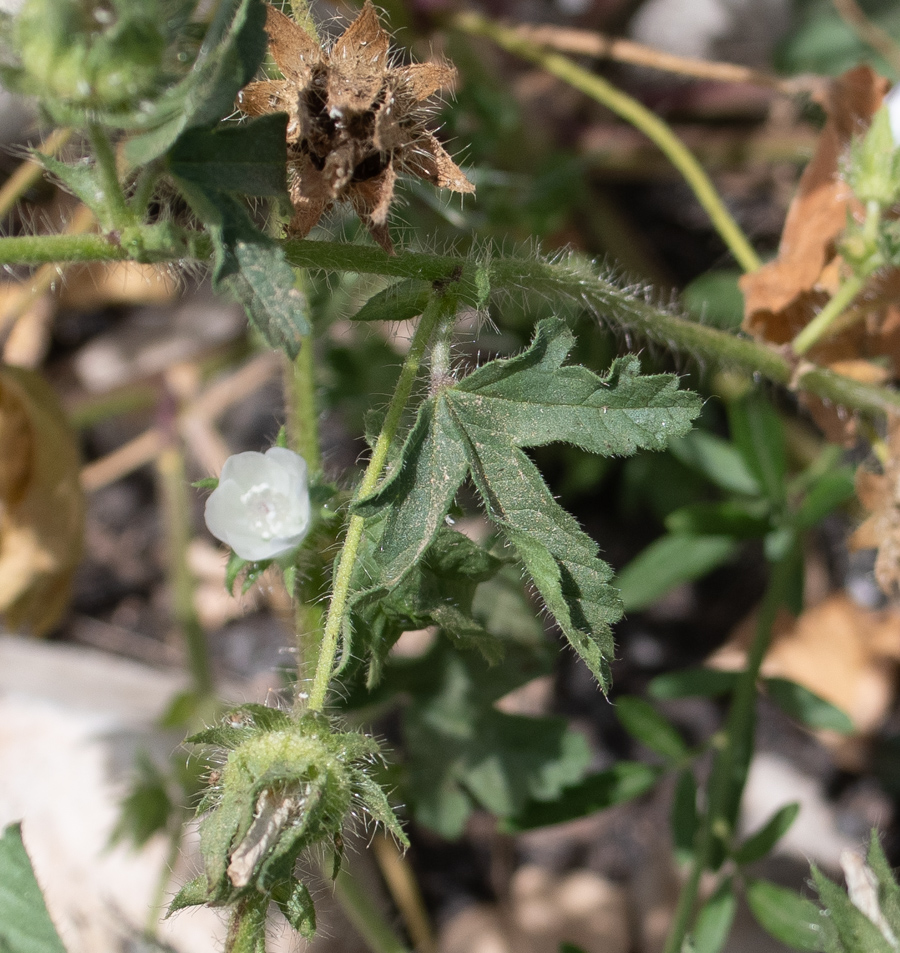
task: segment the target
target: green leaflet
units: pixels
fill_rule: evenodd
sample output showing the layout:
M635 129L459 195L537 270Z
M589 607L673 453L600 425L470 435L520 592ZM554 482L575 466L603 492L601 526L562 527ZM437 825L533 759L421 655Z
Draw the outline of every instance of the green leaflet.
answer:
M7 827L0 838L0 949L5 953L65 953L65 949L50 918L22 840L20 823Z
M424 403L394 471L378 491L355 504L355 512L367 516L388 512L377 560L380 585L395 586L428 549L465 477L470 473L490 517L513 546L561 629L604 689L608 684L607 659L613 652L610 624L621 616L621 604L610 582L611 570L598 556L598 546L556 502L540 474L521 449L563 441L604 456L633 454L639 448L662 450L670 438L685 434L701 405L696 395L679 390L673 375L640 376L637 357L616 360L604 378L582 367L563 365L575 339L560 319L541 321L530 348L512 359L493 361Z
M293 359L299 351L303 337L309 333L306 298L295 286L295 275L278 243L258 230L241 204L230 194L173 176L174 180L193 210L208 227L214 244L213 288L219 292L227 291L243 304L248 315L270 346L284 350Z
M287 197L286 166L286 137L287 115L280 113L259 117L240 124L226 125L212 129L192 129L183 133L175 143L167 156L168 169L173 176L211 190L267 197Z

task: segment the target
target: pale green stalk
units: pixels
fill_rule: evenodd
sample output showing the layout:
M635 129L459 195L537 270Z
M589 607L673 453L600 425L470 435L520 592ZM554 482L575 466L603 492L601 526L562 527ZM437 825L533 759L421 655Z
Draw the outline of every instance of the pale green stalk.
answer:
M104 129L99 124L89 124L88 133L95 159L106 207L114 227L121 230L137 223L133 211L129 208L119 180L114 149Z
M639 102L600 77L582 68L567 57L541 47L518 34L515 29L491 21L474 12L466 12L453 17L452 24L464 32L487 37L503 48L536 64L602 104L637 128L655 143L682 175L738 263L746 271L755 271L762 264L755 251L726 207L704 169L666 123Z
M436 330L456 310L457 298L455 291L436 287L418 325L405 360L381 431L374 447L370 461L354 498L361 499L374 490L385 466L390 446L396 434L426 349ZM324 707L331 678L350 591L351 578L359 551L365 520L361 516L351 515L337 567L333 594L326 619L317 667L308 702L308 710L319 711Z

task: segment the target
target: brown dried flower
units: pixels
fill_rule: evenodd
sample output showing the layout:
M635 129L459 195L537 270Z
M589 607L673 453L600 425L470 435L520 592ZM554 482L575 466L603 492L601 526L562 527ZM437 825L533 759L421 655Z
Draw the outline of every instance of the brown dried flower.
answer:
M386 222L399 173L410 173L443 188L466 194L475 189L424 123L423 103L438 91L451 85L456 73L451 65L434 63L391 66L388 34L381 26L371 0L366 0L363 10L329 50L322 48L301 26L271 6L267 6L266 30L269 36L271 53L285 79L250 83L239 95L238 107L249 116L286 111L290 193L295 212L287 230L290 235L304 237L336 201L349 201L376 241L389 253L394 251Z

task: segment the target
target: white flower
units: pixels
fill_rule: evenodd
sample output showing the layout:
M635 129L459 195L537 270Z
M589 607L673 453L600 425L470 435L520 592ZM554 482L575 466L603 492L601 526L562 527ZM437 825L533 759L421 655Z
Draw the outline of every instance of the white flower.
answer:
M884 99L884 103L887 107L891 131L895 146L900 146L900 83L893 86Z
M303 457L285 448L273 447L264 454L252 451L233 455L227 459L222 469L218 486L208 498L205 510L205 522L214 536L231 547L238 556L249 561L270 559L289 552L303 540L310 527L310 504L307 480L307 466Z

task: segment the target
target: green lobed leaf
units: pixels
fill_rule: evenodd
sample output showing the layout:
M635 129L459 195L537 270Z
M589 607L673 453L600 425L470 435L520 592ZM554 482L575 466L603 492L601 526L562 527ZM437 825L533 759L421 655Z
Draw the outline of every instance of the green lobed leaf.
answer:
M699 820L697 806L697 787L693 772L689 767L678 773L670 816L670 822L676 859L683 864L688 863L693 856Z
M680 762L688 755L689 749L678 730L647 701L636 696L624 696L616 699L616 714L625 729L633 738L671 762Z
M0 840L0 948L5 953L65 953L65 949L49 915L22 839L21 824L16 823L6 827Z
M798 683L787 679L771 677L763 680L769 697L787 714L809 728L817 730L829 730L844 734L851 734L855 731L853 723L847 714L834 705Z
M242 303L250 319L270 346L283 350L292 358L296 357L304 338L310 331L305 297L295 286L295 275L279 243L256 229L242 205L232 195L215 191L186 180L175 178L175 182L194 211L209 229L214 247L213 286L215 290L228 292Z
M754 879L747 882L746 898L751 911L758 922L769 934L794 949L806 951L818 951L822 949L822 918L814 903L796 892L765 880Z
M778 841L790 828L800 811L800 805L796 803L791 803L779 809L772 816L759 830L745 840L734 852L732 856L734 861L740 865L750 864L765 857Z
M813 879L821 901L827 912L829 924L839 943L842 953L896 953L896 947L883 935L881 931L852 901L846 892L822 874L814 864L812 868Z
M252 79L266 55L265 7L261 0L219 0L197 58L185 79L156 99L151 110L144 118L142 124L148 131L133 137L125 144L125 158L134 165L144 165L164 154L185 130L214 124L234 111L234 102L238 92Z
M708 668L696 668L667 673L658 676L649 683L648 692L651 697L662 700L689 697L719 697L734 691L741 673Z
M729 560L737 552L738 542L730 536L702 536L667 534L653 542L618 573L616 582L625 612L642 610L679 585L696 580Z
M529 801L521 812L506 820L503 828L513 833L578 819L620 803L635 799L649 791L657 782L660 776L660 770L645 763L621 761L611 768L588 776L577 784L564 789L558 798L549 802Z
M376 684L389 650L403 632L435 625L463 645L474 645L492 662L502 658L502 644L492 636L475 614L473 603L478 587L495 576L505 563L464 536L444 526L440 528L421 560L393 586L362 587L378 577L376 557L381 545L380 522L370 519L354 570L354 586L357 590L352 597L344 634L344 653L349 656L353 647L353 633L362 634L370 660L369 685Z
M232 192L250 196L279 197L287 195L286 114L276 113L252 119L240 124L218 128L188 130L179 137L168 154L168 171L177 178L213 192Z
M640 448L663 449L669 437L685 433L700 407L695 395L678 391L672 375L640 376L636 357L616 361L604 379L582 367L562 365L575 340L561 320L541 321L530 348L514 358L490 362L453 387L446 388L423 405L393 473L376 492L356 505L355 512L369 516L390 506L379 557L383 580L392 585L420 558L442 522L466 474L470 473L491 519L513 545L550 612L603 687L608 686L608 658L613 650L610 626L622 613L614 590L609 584L611 569L597 557L598 546L556 502L537 469L520 448L563 441L602 455L629 454Z
M734 890L733 880L729 877L722 881L713 893L705 902L698 913L691 939L693 953L719 953L724 948L729 936L737 907L737 900Z

